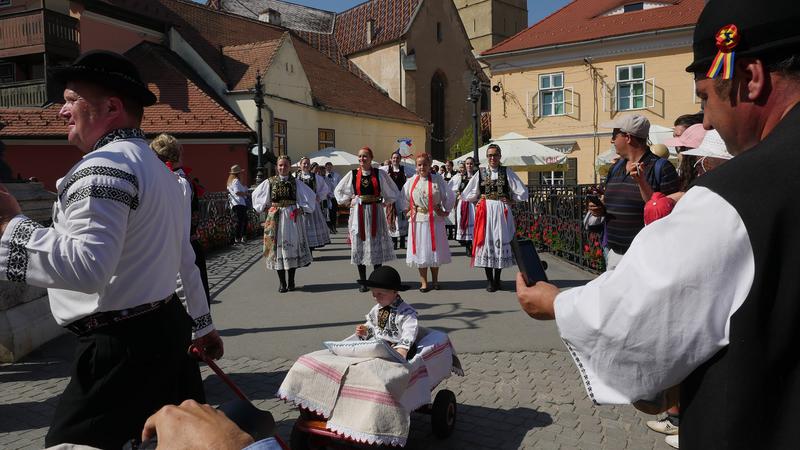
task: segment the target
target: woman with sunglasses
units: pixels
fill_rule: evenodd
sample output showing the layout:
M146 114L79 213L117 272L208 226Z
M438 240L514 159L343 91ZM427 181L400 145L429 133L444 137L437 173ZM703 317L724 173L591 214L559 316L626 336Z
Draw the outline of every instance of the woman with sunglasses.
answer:
M386 172L372 167L373 153L369 147L363 147L358 151L359 167L349 172L343 177L334 190L335 198L339 204L349 205L350 211L348 228L351 247L351 263L357 266L360 280L366 279L366 265L372 265L376 268L395 258L394 248L389 234L384 205L393 204L399 199L400 195L397 187ZM367 291L366 287L360 285L359 289L362 293ZM396 209L401 212L405 209L401 203Z
M487 281L486 291L493 292L501 289L501 269L512 266L515 262L510 244L516 233L516 229L511 207L514 202L528 201L528 188L514 172L501 165L501 148L495 144L490 144L486 152L489 168L481 168L477 175L472 178L462 192L462 200L476 202L472 260L474 266L484 268Z

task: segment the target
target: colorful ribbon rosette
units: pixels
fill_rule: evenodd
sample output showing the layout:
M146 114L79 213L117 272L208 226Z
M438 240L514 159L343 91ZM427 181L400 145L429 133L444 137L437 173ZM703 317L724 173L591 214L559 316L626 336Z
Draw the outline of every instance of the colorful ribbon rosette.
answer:
M735 57L734 49L738 45L740 38L739 31L735 24L730 24L721 28L716 34L716 44L718 51L707 73L707 78L714 78L721 73L723 79L731 79L733 76Z

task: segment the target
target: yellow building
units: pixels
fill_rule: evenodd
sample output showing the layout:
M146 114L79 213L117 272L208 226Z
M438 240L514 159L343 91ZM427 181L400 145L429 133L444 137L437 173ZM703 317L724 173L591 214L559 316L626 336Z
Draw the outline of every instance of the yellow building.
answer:
M679 115L697 112L702 107L695 95L693 77L683 70L692 60L691 44L694 26L704 4L703 0L651 2L634 2L619 0L576 0L530 28L483 53L480 60L490 66L492 85L492 136L497 137L513 131L568 155L569 171L534 174L529 178L532 183L593 183L598 181L595 166L596 157L610 149L611 130L599 126L621 114L638 113L647 116L656 129L670 128Z

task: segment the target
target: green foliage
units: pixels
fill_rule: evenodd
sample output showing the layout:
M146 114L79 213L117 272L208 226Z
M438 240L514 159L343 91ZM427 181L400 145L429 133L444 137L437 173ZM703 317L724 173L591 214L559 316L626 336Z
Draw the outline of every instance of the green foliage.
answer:
M472 127L467 127L459 140L455 144L451 146L447 153L447 159L454 159L464 154L473 150L473 134Z

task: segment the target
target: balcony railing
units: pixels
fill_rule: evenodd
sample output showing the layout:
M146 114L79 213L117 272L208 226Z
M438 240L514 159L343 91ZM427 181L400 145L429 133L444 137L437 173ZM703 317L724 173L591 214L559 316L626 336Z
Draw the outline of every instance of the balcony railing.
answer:
M586 229L583 224L583 218L587 211L586 195L599 193L595 185L573 185L549 186L529 186L529 202L515 204L513 208L518 235L532 239L539 250L549 252L593 272L603 272L605 265L602 250L602 229L594 230Z
M47 50L61 50L69 54L65 55L75 57L79 51L80 36L79 31L79 21L71 17L48 10L37 10L22 14L0 18L0 55L13 56L20 53L15 51L28 47L44 45Z
M34 81L29 81L13 83L8 83L0 85L0 107L40 106L44 105L47 100L47 90L44 80L36 80Z

